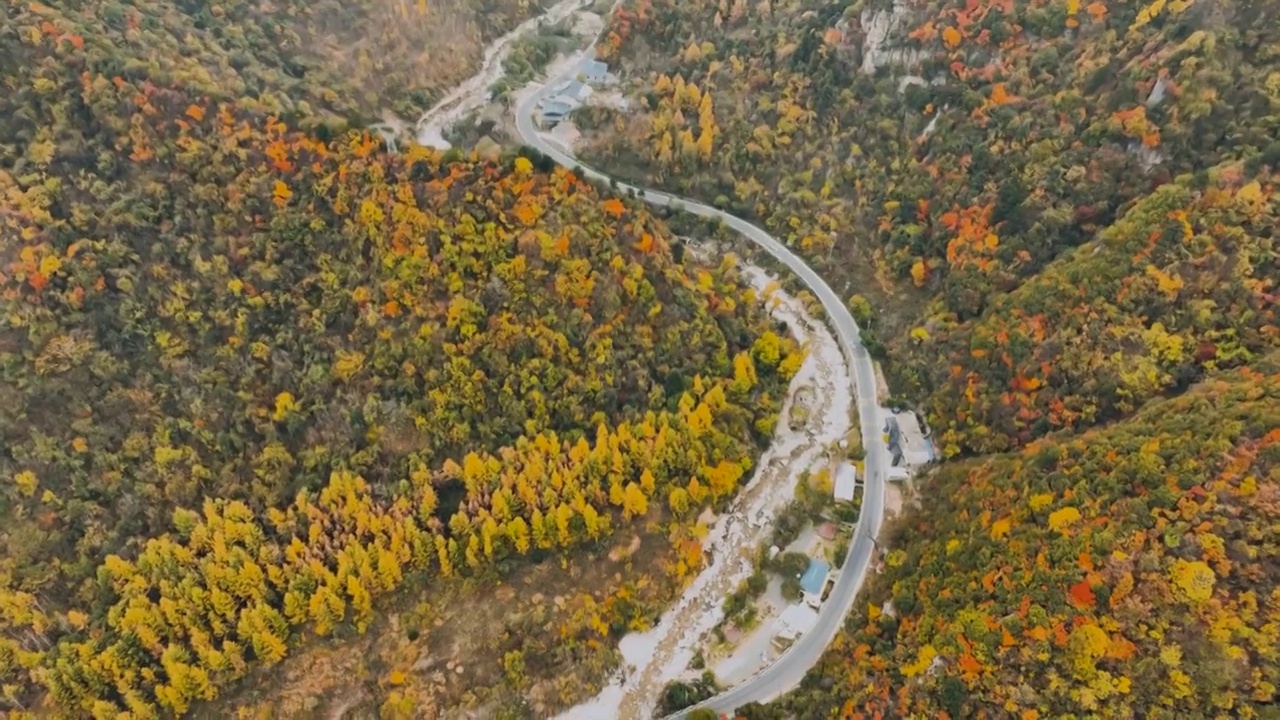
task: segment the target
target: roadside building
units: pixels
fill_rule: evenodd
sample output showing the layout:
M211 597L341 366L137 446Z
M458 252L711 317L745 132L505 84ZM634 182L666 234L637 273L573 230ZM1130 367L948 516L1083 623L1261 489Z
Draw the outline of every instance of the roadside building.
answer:
M853 463L845 461L841 463L836 470L833 485L833 493L835 501L844 502L852 502L855 493L857 474L857 468Z
M897 415L898 424L900 429L900 442L903 464L913 467L927 464L934 459L932 445L922 430L917 415L912 411L908 410Z
M917 416L910 410L887 415L885 428L893 466L920 467L933 461L934 455L932 444L922 431Z
M814 609L804 604L792 604L785 609L775 621L773 642L784 647L809 630L817 623L818 615Z
M592 59L583 63L580 74L585 78L587 82L599 84L609 81L608 64L598 60Z
M804 603L812 608L820 607L831 572L831 567L827 562L812 557L808 567L801 577L799 582Z
M557 99L580 103L584 101L590 96L593 91L592 87L577 80L570 80L558 94Z
M537 106L539 110L537 122L544 129L552 129L564 120L566 116L581 106L593 91L591 87L577 80L570 80L556 87L553 94L539 101Z
M558 98L547 101L540 106L538 117L539 124L544 128L550 128L555 126L561 122L567 114L577 107L575 104Z

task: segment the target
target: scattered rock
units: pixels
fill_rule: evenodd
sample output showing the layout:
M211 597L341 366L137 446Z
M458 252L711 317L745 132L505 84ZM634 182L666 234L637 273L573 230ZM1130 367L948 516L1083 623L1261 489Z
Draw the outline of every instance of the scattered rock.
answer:
M930 122L922 132L922 137L927 138L935 132L940 115L940 113L934 115Z
M906 88L912 85L925 86L928 84L923 77L916 75L906 75L899 80L898 91L900 94L905 92Z
M633 535L630 542L627 546L618 546L611 550L609 554L609 559L615 563L634 554L641 547L641 538L637 535Z
M501 146L489 136L485 135L478 140L475 146L475 151L480 159L490 161L494 161L498 160L502 150Z
M1145 103L1146 107L1153 108L1159 105L1165 98L1169 83L1167 81L1166 77L1162 74L1157 80L1150 93Z
M714 525L718 516L714 513L710 507L707 507L699 516L697 520L698 523L708 526Z
M891 10L879 10L863 9L860 18L860 24L864 31L862 71L868 75L874 75L877 70L893 64L900 64L907 67L915 67L929 55L923 48L904 47L899 37L910 16L909 0L894 0Z

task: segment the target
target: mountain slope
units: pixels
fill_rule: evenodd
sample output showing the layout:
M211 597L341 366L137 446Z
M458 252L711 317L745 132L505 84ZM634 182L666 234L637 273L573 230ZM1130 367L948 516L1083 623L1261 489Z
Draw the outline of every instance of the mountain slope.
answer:
M947 436L947 453L1000 451L1052 430L1114 417L1156 394L1184 386L1207 368L1231 366L1276 343L1274 216L1280 101L1273 3L1088 6L961 3L680 3L643 1L615 18L612 44L642 110L625 116L601 110L584 119L596 131L586 153L761 220L808 255L827 277L872 301L877 335L888 344L889 372L898 393L918 399ZM1142 347L1158 323L1184 346L1165 360ZM971 357L1007 342L1009 354ZM1160 235L1147 249L1145 233Z
M602 196L577 178L511 154L488 160L422 150L392 157L368 134L293 127L317 122L296 100L315 90L329 113L355 112L335 87L304 87L276 76L290 64L263 45L245 66L221 43L266 7L148 5L149 13L106 4L7 7L0 125L0 439L0 711L41 716L181 714L224 693L255 667L273 665L314 637L363 631L375 620L375 601L433 578L504 575L552 556L608 542L615 530L662 522L670 552L699 557L694 517L733 494L771 428L781 392L800 358L731 267L705 268L677 262L669 229L640 205ZM648 603L682 581L688 565L671 561L672 572L635 593L619 578L591 591L634 596L579 614L570 637L590 634L590 648L648 617ZM586 654L571 647L555 656L563 664Z
M1017 452L944 465L929 482L928 499L890 539L885 569L808 685L782 704L803 716L931 716L1051 716L1068 707L1105 717L1261 717L1274 702L1280 678L1280 548L1272 531L1280 514L1280 368L1274 355L1249 367L1202 381L1177 398L1155 401L1125 420L1077 435L1053 435L1033 442Z
M108 0L97 2L8 3L1 31L0 56L8 73L28 72L51 81L68 67L137 82L145 79L161 87L180 86L196 97L229 100L289 119L290 124L324 125L340 129L393 110L410 120L471 73L481 60L483 45L537 12L537 6L521 0L439 0L431 3L402 0L309 1L196 3L165 0ZM22 128L22 116L5 115L1 129ZM8 94L29 91L31 86L7 84ZM45 95L52 90L42 83L34 88Z
M797 248L850 297L850 308L873 330L864 340L883 358L896 400L924 410L947 462L918 483L920 504L888 540L885 571L826 659L795 694L772 706L741 709L743 717L1044 717L1070 711L1106 717L1265 716L1275 702L1277 597L1275 428L1279 426L1276 220L1280 207L1280 59L1276 2L1017 3L946 0L926 2L695 1L639 0L619 11L604 46L637 110L625 114L596 108L578 118L586 131L584 157L757 219Z

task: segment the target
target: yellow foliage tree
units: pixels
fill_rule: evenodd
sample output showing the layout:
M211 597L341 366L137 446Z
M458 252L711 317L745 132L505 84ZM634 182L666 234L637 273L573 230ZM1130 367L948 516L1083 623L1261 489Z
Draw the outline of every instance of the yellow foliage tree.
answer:
M922 287L928 279L929 275L929 271L927 266L923 260L918 260L911 266L911 274L915 287Z
M1182 600L1191 604L1201 604L1209 600L1212 595L1216 581L1216 575L1206 562L1200 561L1190 561L1179 559L1174 562L1170 572L1170 576L1174 586L1176 595Z
M1011 527L1011 521L1007 518L1002 518L993 523L990 529L990 536L994 539L1001 539L1005 537L1009 534Z
M272 416L273 420L278 422L284 420L293 412L297 410L298 406L293 395L286 391L278 394L275 399L275 408Z
M639 486L634 481L627 484L624 490L623 509L623 517L628 520L634 517L643 515L647 513L648 505L648 500Z
M1081 513L1076 507L1065 507L1051 513L1048 519L1049 528L1059 532L1064 532L1081 519Z
M1071 634L1068 642L1068 646L1074 674L1082 680L1087 680L1096 673L1096 661L1105 655L1110 645L1108 633L1094 623L1086 623L1077 627Z

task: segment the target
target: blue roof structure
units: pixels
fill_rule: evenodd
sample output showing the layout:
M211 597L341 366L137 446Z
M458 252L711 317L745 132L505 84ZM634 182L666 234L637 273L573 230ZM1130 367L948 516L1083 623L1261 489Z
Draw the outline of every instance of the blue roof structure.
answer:
M581 70L582 74L591 79L597 80L606 78L608 67L607 63L592 59L585 62L582 66Z
M541 110L542 117L546 120L560 120L567 114L574 109L575 106L566 102L555 100L547 103Z
M826 561L815 559L811 559L808 567L801 577L799 583L801 588L805 593L814 594L821 592L830 571L830 566Z

